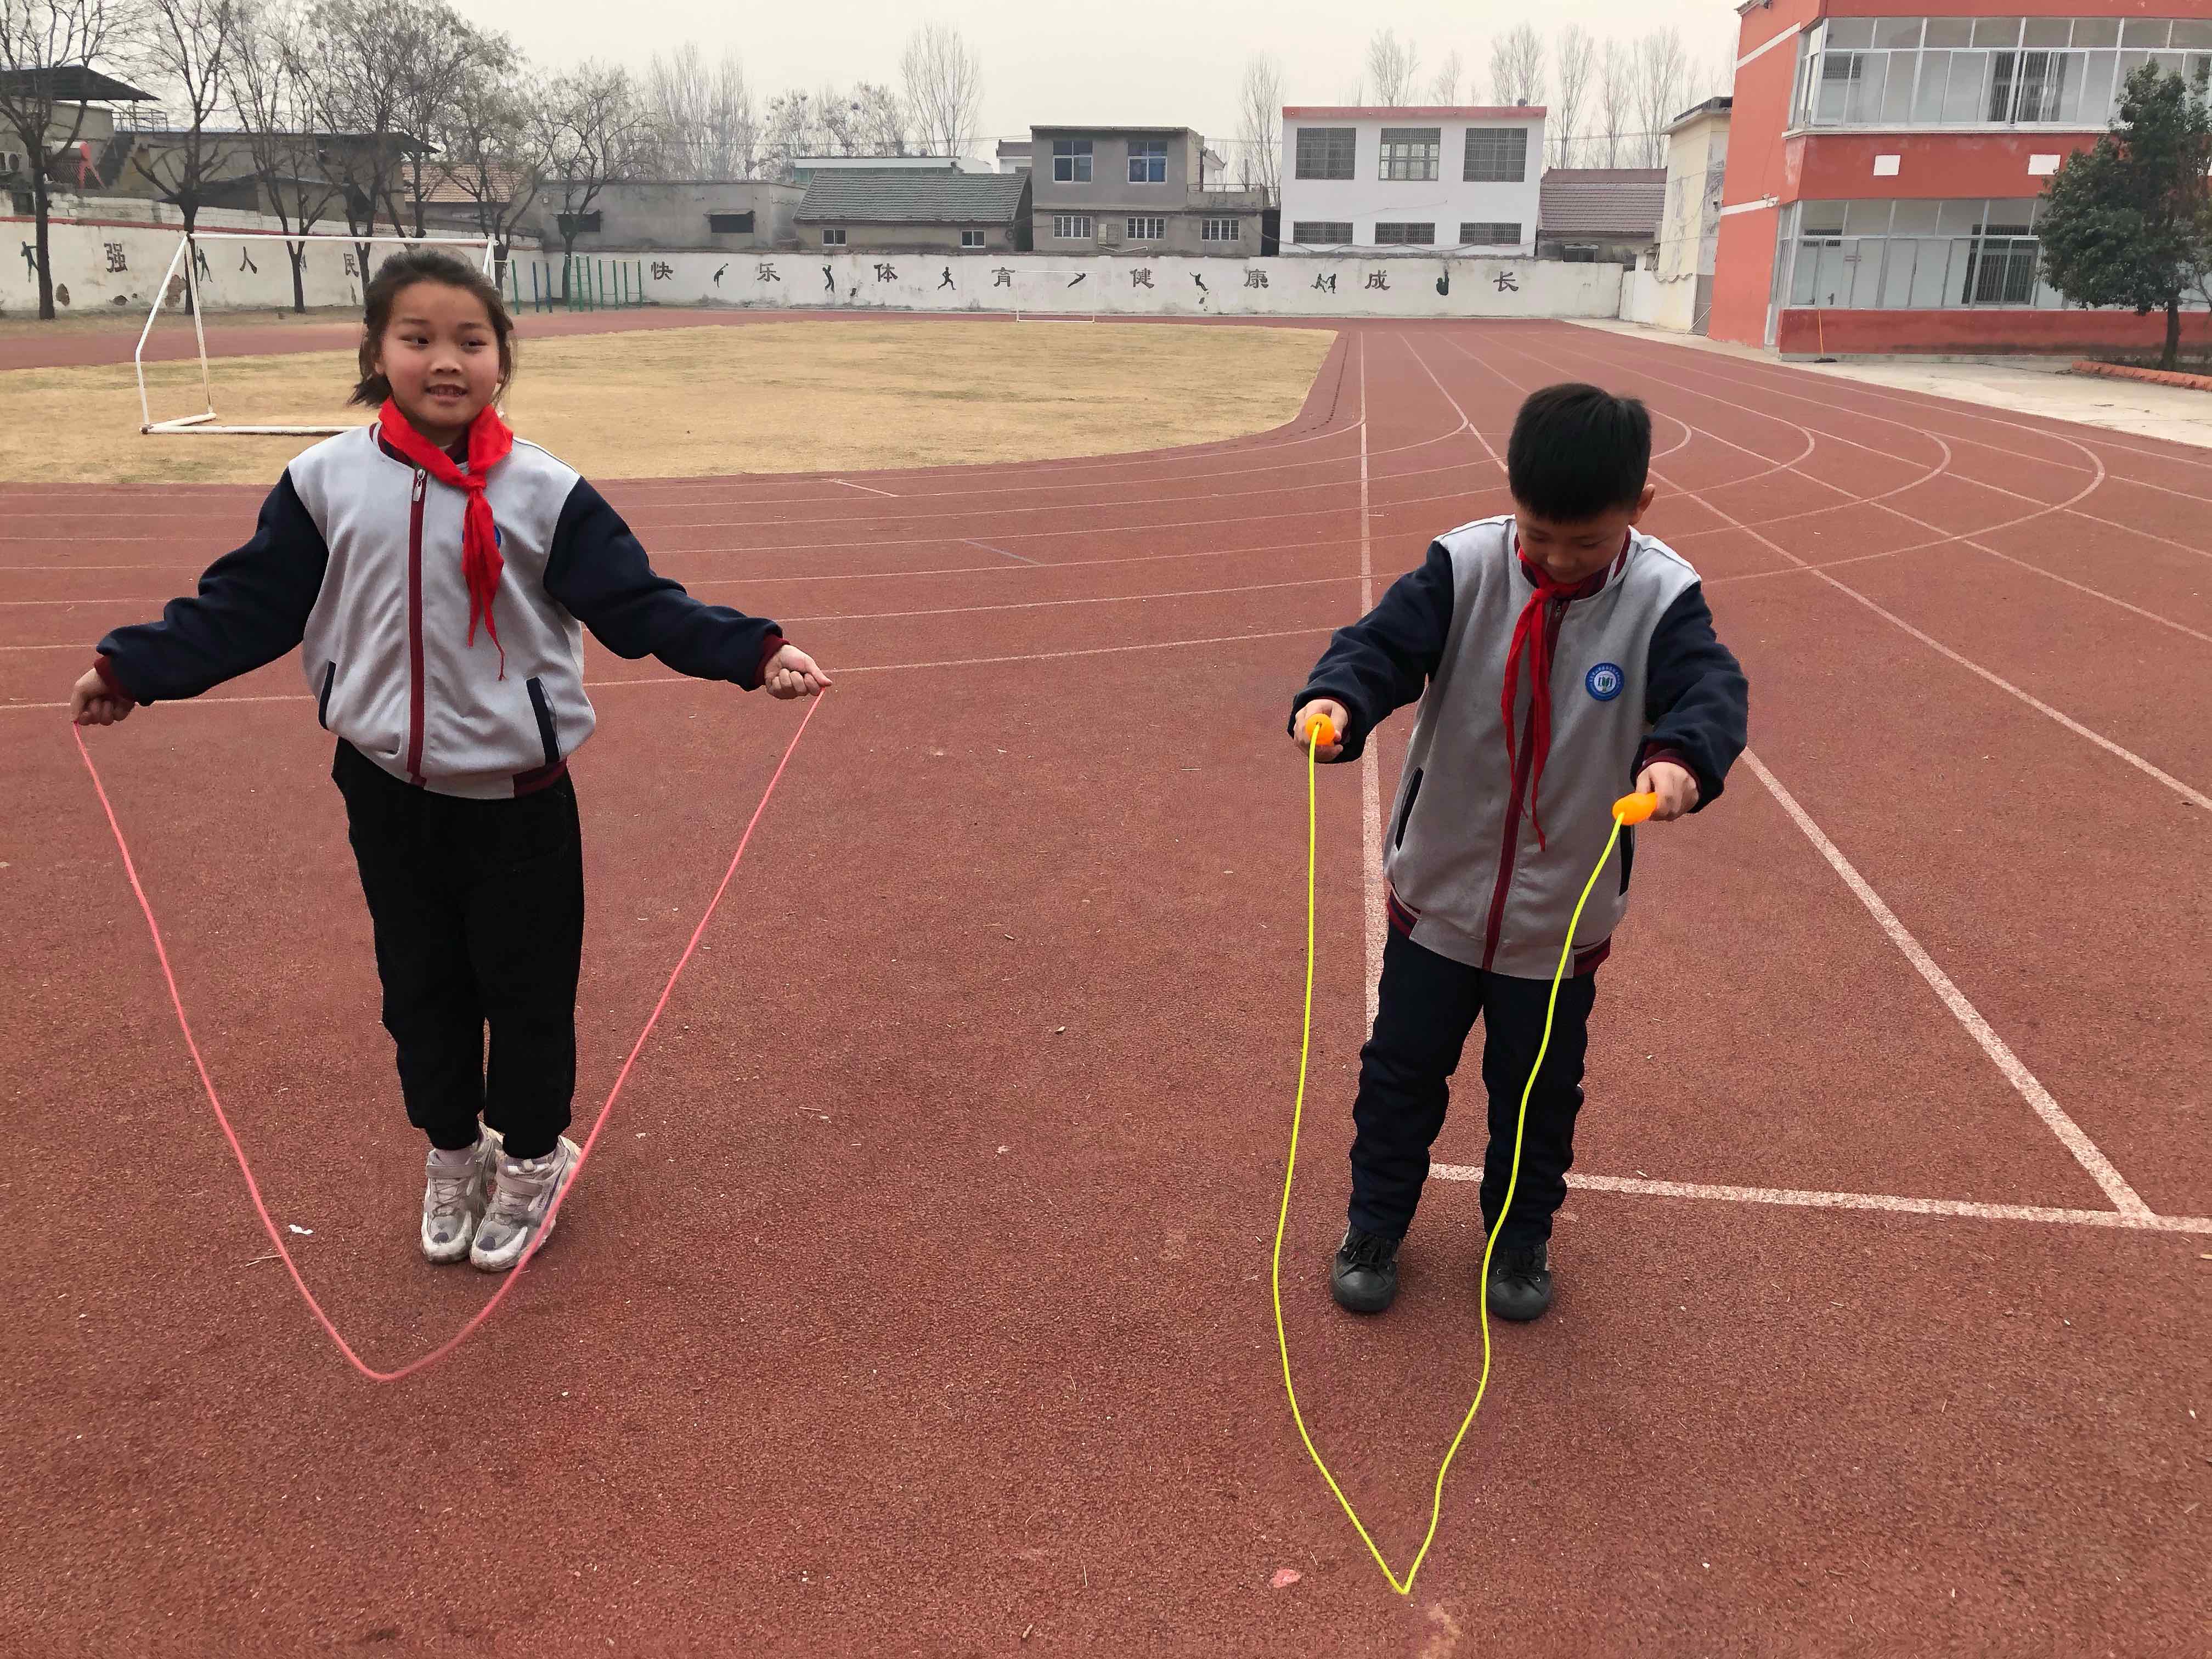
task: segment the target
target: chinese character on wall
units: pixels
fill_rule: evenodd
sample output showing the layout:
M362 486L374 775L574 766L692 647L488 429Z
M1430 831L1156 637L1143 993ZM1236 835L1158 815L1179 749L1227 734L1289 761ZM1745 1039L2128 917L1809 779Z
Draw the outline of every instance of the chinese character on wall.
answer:
M1517 281L1514 272L1509 270L1498 271L1495 279L1495 286L1498 292L1518 292Z
M1388 274L1380 270L1369 273L1365 285L1366 289L1371 290L1389 290Z
M1245 273L1244 287L1248 289L1266 289L1269 287L1267 273L1253 268Z
M672 268L666 261L654 261L650 269L650 274L655 281L666 281L673 276Z
M1153 272L1148 268L1140 268L1132 272L1133 286L1149 289L1153 287Z
M119 242L106 242L104 246L107 270L111 272L120 272L127 270L125 246Z
M889 263L878 263L874 268L875 279L880 283L893 281L896 276L895 267Z
M757 283L780 283L781 279L775 266L769 263L763 262L757 265L756 276Z

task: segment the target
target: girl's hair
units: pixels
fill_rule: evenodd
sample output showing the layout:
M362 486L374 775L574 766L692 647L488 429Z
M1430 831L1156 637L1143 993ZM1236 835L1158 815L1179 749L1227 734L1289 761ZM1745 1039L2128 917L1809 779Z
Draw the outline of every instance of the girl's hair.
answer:
M497 286L483 272L452 255L430 248L413 248L389 257L366 288L364 331L358 355L359 379L349 402L375 408L392 396L389 380L374 367L398 295L418 282L436 282L475 295L485 308L496 337L501 374L500 392L503 394L514 375L513 324Z

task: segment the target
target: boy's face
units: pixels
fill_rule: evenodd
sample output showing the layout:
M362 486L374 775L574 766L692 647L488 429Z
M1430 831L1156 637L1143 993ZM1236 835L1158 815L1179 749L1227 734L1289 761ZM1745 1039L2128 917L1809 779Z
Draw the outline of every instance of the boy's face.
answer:
M1515 504L1516 527L1522 553L1555 582L1571 586L1601 571L1620 552L1630 526L1638 522L1651 504L1656 490L1647 482L1634 506L1613 508L1590 519L1570 521L1543 518L1516 501Z

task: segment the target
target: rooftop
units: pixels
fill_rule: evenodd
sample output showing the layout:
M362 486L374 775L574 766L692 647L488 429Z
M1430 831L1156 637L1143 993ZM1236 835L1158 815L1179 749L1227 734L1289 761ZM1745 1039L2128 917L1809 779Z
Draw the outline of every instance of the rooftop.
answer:
M81 65L60 65L42 69L0 71L0 89L20 92L38 90L40 81L46 82L46 94L56 100L71 102L150 102L155 96Z
M1380 119L1389 118L1456 120L1489 120L1542 118L1548 113L1546 106L1532 105L1509 106L1285 106L1282 112L1286 118L1320 119Z
M1543 238L1656 237L1664 212L1667 174L1665 168L1551 168L1543 174L1540 189L1539 222Z
M905 169L866 170L836 169L814 173L794 216L799 222L843 221L866 223L965 224L1014 222L1030 182L1028 174Z

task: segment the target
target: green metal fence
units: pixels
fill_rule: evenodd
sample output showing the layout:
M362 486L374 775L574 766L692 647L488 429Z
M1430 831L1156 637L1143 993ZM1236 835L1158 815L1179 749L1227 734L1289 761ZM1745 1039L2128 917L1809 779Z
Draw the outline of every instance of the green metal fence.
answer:
M507 266L509 298L517 312L526 305L532 312L588 311L644 306L644 261L572 254L558 259L510 260ZM525 266L528 293L525 295Z

